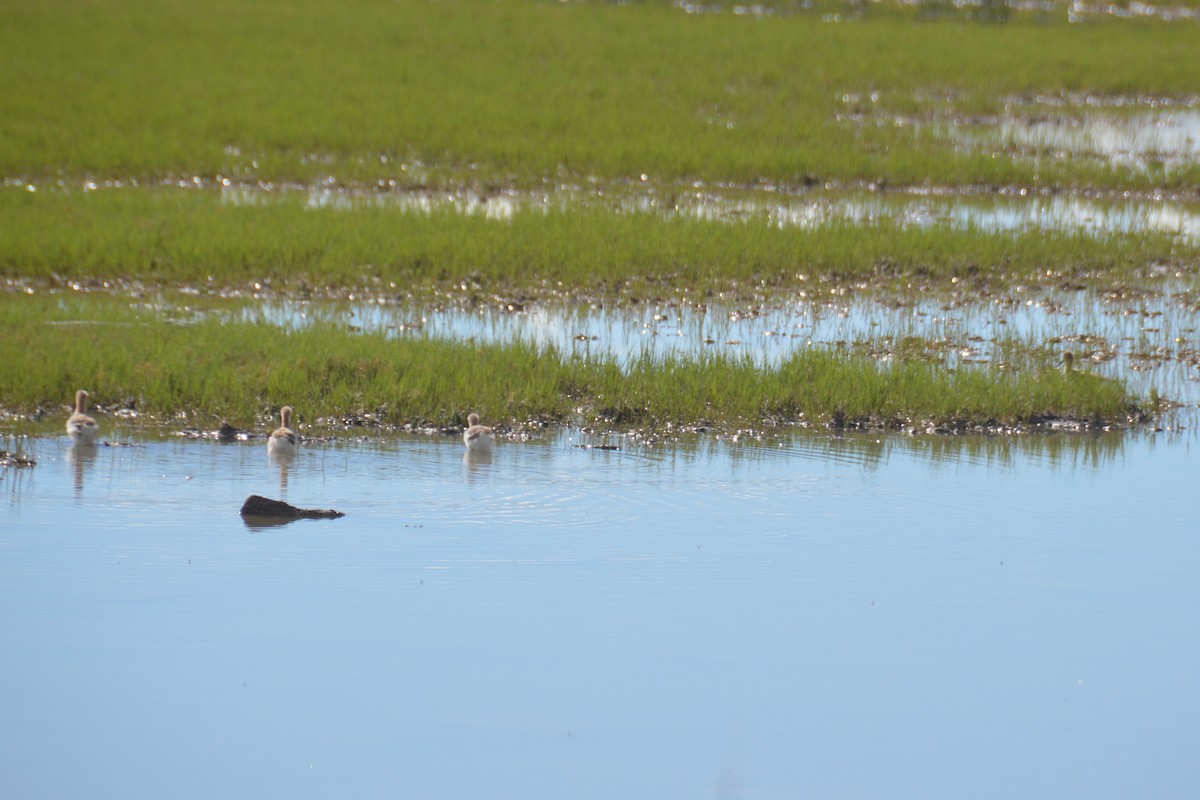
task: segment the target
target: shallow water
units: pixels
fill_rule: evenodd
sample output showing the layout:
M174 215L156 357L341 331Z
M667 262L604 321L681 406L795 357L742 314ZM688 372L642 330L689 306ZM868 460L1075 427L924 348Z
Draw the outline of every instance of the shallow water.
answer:
M1147 281L1144 291L1127 294L1081 290L1055 291L1021 287L989 298L945 292L899 291L880 297L833 292L818 283L802 296L755 304L687 303L648 303L628 306L538 304L515 313L498 304L467 307L381 302L318 302L284 299L262 301L240 308L236 318L300 328L317 322L342 324L367 332L381 331L398 338L422 338L506 344L521 341L593 358L608 358L624 366L645 357L694 359L717 353L748 358L770 368L802 351L816 347L866 352L885 361L897 357L904 341L922 340L922 348L952 369L965 365L998 365L1010 358L1013 342L1026 348L1047 347L1056 353L1072 350L1083 368L1108 378L1123 379L1137 396L1148 396L1151 390L1193 409L1200 403L1200 305L1195 290L1185 282Z
M308 208L347 210L366 207L384 207L407 213L427 214L447 211L505 221L520 213L591 207L667 217L809 229L842 225L876 225L885 223L907 228L1013 232L1040 231L1078 233L1091 236L1109 236L1148 232L1176 236L1187 243L1200 239L1200 206L1181 198L1134 198L1104 199L1073 195L1041 195L1018 190L1011 193L975 195L954 189L919 188L886 192L852 189L818 189L793 192L770 186L754 190L697 185L690 188L647 185L584 188L566 185L542 192L503 191L487 193L471 190L413 192L384 184L371 191L324 185L311 187L269 187L233 184L220 190L224 201L233 204L262 204L293 193L303 193ZM967 139L973 146L1011 139L1023 131L1030 140L1023 143L1031 148L1035 141L1046 147L1056 143L1049 130L1081 146L1100 136L1090 125L1081 132L1050 123L1034 128L1015 121L1004 127L963 130L948 128L955 139ZM1195 161L1194 153L1170 155L1173 160Z
M1094 158L1116 166L1130 167L1142 171L1154 168L1171 172L1194 165L1200 154L1200 110L1157 109L1118 116L1092 113L1080 118L1049 115L1029 119L1005 118L990 126L960 128L953 126L946 129L947 134L976 146L996 144L1027 154L1039 154L1071 159Z
M1195 789L1192 756L1198 745L1194 623L1197 603L1193 433L965 438L803 436L741 441L701 437L651 447L570 432L527 443L500 442L490 463L470 462L456 437L408 437L306 444L285 472L268 461L262 441L226 444L117 429L108 434L136 446L72 450L65 439L1 439L3 447L37 456L36 468L0 470L0 637L6 648L0 664L0 786L6 796L359 796L576 798L809 797L1186 797ZM343 519L249 528L236 511L251 492L348 513ZM578 444L612 444L621 450L580 449Z

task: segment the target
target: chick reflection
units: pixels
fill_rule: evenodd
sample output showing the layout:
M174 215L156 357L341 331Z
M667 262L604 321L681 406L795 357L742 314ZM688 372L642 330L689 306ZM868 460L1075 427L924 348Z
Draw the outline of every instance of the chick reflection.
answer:
M72 470L74 481L74 488L77 495L81 494L83 490L85 474L95 463L98 453L98 448L96 444L78 440L71 445L67 452L66 459Z
M281 495L285 495L288 485L290 469L295 456L295 451L289 452L273 452L269 453L269 460L272 465L278 468L279 472L279 482Z
M464 452L463 461L467 469L467 474L468 480L478 476L488 467L493 463L493 453L490 449L486 450L471 450L469 449Z

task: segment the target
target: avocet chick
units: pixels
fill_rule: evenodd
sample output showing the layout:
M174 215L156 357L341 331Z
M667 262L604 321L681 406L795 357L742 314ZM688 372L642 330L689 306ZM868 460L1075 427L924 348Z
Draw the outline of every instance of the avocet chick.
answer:
M1068 375L1073 372L1074 360L1074 356L1073 352L1068 350L1063 353L1063 371L1064 375Z
M292 426L293 409L287 405L280 410L281 426L272 432L268 439L268 452L270 456L288 458L295 455L297 447L298 436Z
M468 417L468 427L464 430L463 437L464 443L469 450L479 452L491 450L494 439L493 428L481 425L478 414L471 412Z
M69 418L66 424L66 431L72 439L82 444L90 445L95 444L98 432L98 426L96 420L87 414L88 391L80 390L76 394L74 412Z

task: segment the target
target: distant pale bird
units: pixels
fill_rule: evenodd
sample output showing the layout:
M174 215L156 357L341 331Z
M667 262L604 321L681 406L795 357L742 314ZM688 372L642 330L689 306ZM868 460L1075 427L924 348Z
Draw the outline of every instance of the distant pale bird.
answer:
M281 426L271 433L268 440L268 452L270 456L288 458L296 454L298 436L292 426L293 409L287 405L280 410Z
M86 414L89 394L84 390L79 390L76 394L74 412L69 418L66 424L66 431L73 440L83 444L95 444L98 432L98 426L95 419Z
M494 438L493 429L487 426L481 425L479 416L475 412L468 415L468 427L464 430L463 437L464 443L469 450L479 452L490 451L493 445Z

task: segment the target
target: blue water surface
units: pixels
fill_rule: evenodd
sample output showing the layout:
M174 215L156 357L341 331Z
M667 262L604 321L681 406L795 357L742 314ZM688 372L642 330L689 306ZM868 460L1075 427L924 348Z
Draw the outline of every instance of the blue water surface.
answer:
M388 797L540 800L742 798L1191 798L1199 785L1200 718L1195 439L1190 432L966 438L810 435L746 441L701 437L650 446L568 432L529 442L500 441L489 463L469 460L456 437L406 437L306 443L286 470L268 460L263 443L190 440L130 432L113 434L134 446L74 450L64 438L6 440L39 460L36 468L0 470L0 796L18 798ZM347 513L344 518L252 527L237 512L250 493Z

